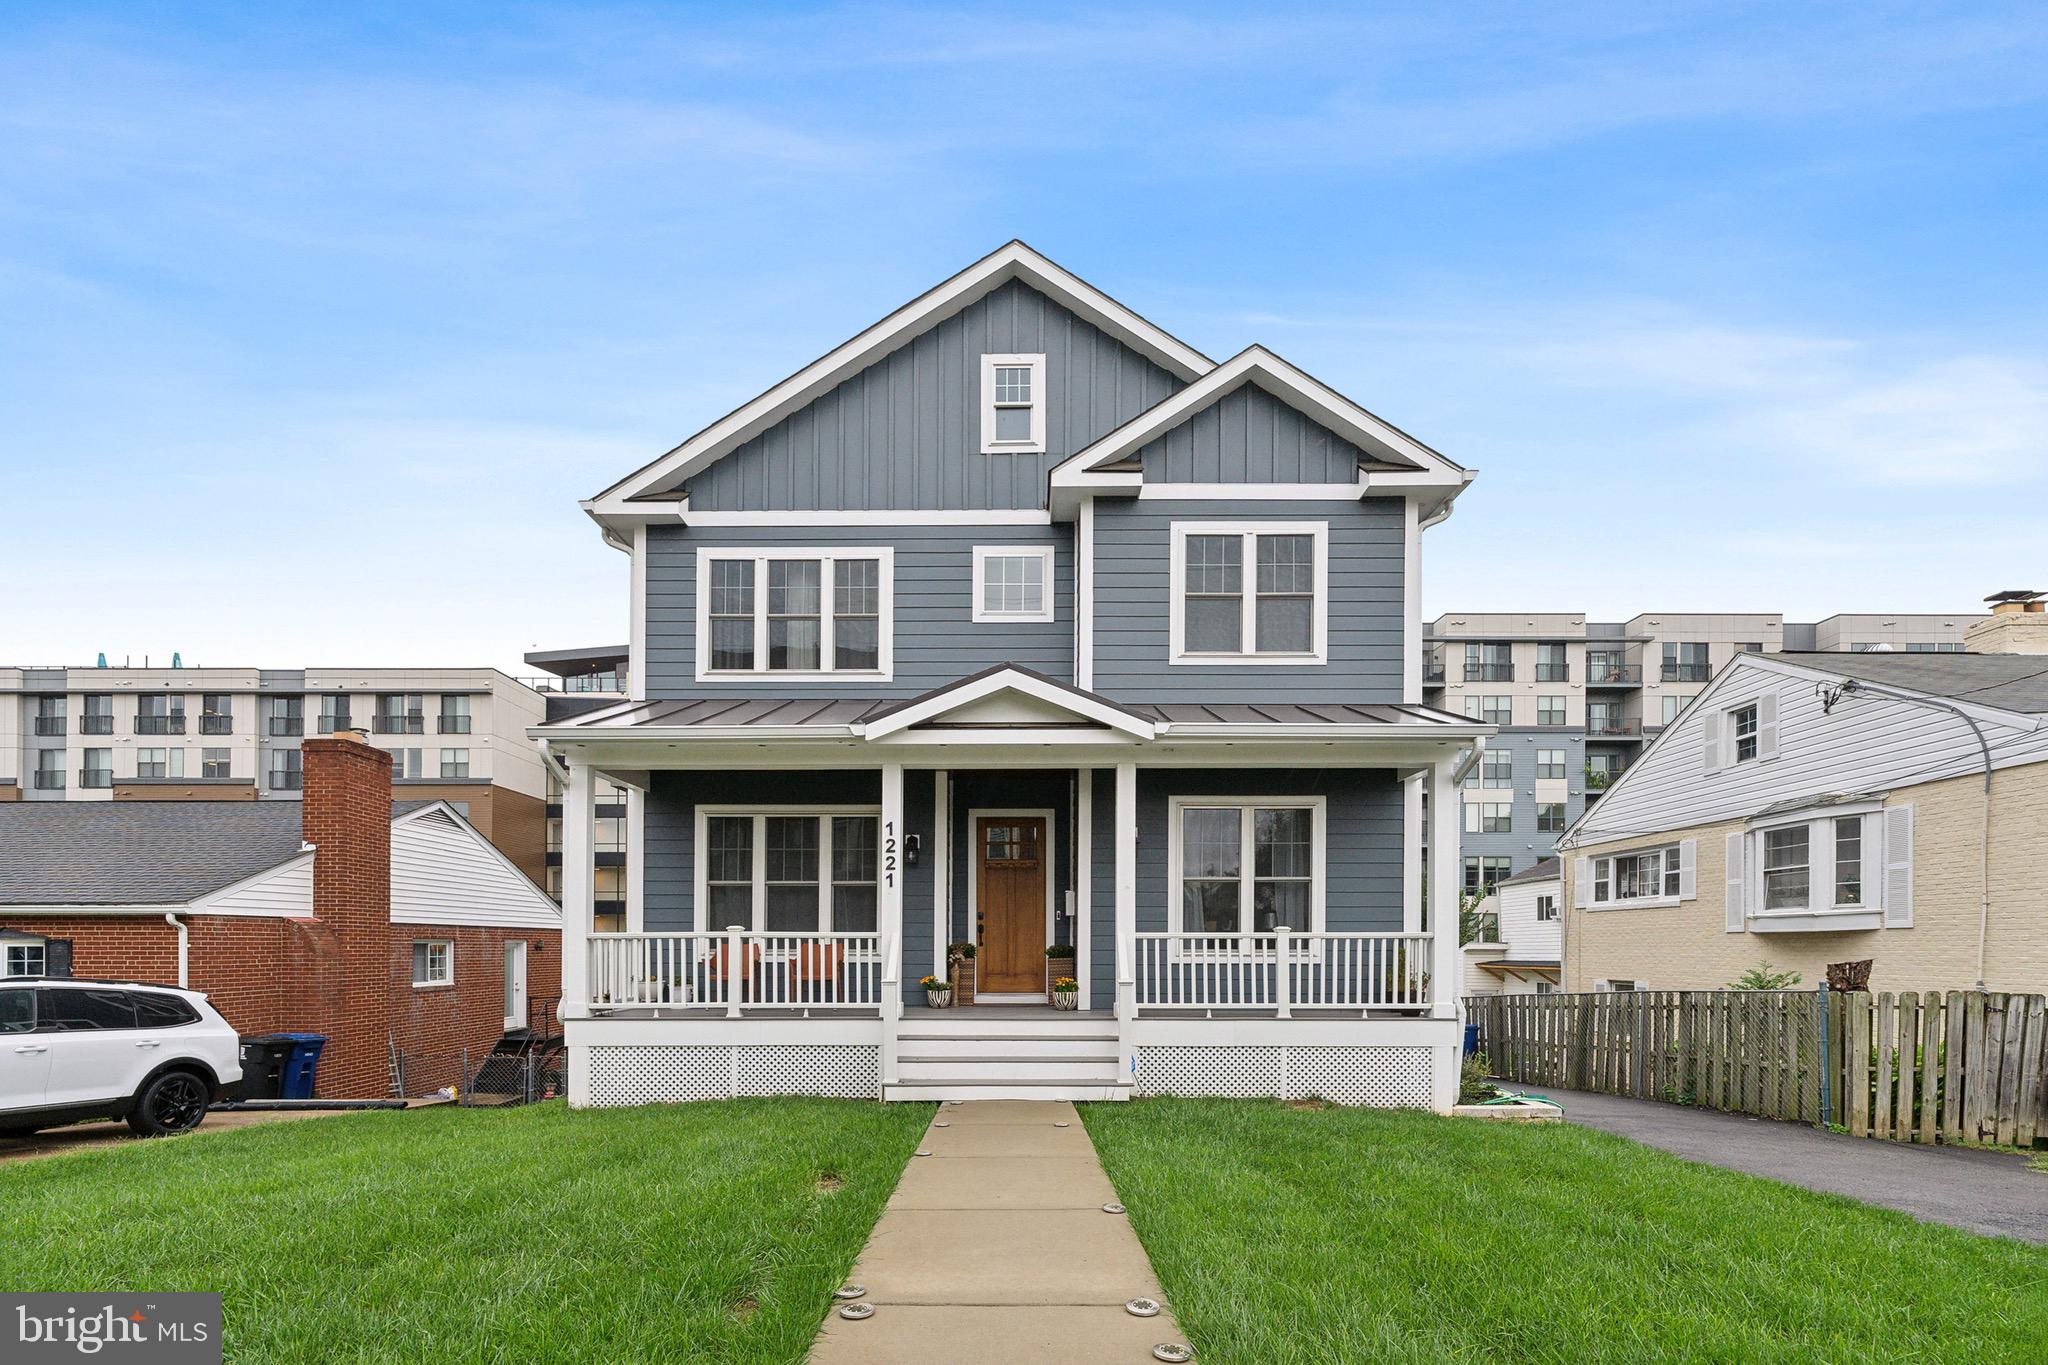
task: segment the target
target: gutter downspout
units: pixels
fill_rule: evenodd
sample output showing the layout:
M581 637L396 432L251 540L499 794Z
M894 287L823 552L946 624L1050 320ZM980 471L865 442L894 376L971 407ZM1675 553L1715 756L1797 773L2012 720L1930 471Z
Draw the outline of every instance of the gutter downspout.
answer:
M177 982L180 988L188 988L189 935L187 925L179 920L175 912L165 912L164 916L165 922L176 930L178 937L178 965Z

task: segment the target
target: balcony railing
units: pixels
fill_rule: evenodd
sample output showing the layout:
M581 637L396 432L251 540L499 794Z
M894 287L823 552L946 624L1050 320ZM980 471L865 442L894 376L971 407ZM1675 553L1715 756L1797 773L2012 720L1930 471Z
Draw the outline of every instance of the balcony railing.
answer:
M331 734L341 730L352 728L351 718L347 713L337 714L322 713L317 719L317 731L321 734Z
M102 789L111 788L113 773L112 768L82 768L78 774L80 787L84 789Z
M472 718L467 715L445 715L438 716L438 732L444 734L468 734L472 732L471 725Z
M404 715L381 714L375 717L373 723L373 732L381 734L417 734L424 733L424 714L416 712Z
M200 734L205 735L226 735L232 733L232 717L228 715L203 714L200 719Z
M1538 663L1535 680L1539 682L1569 682L1569 666L1564 664L1544 664Z
M1609 686L1628 686L1639 685L1642 681L1642 670L1640 665L1599 662L1589 657L1586 667L1586 685L1590 687Z
M303 771L272 771L269 775L269 789L274 790L301 790L303 782Z
M112 714L86 714L79 718L78 732L83 735L111 735L114 730Z
M1667 663L1662 664L1661 679L1666 682L1696 682L1708 680L1711 674L1711 666L1703 663Z
M1642 732L1642 724L1640 720L1632 718L1597 718L1589 717L1586 726L1587 735L1595 737L1639 737Z
M59 736L67 733L67 718L63 716L39 716L34 717L34 734L40 736Z
M1316 933L1281 930L1268 934L1223 935L1148 933L1134 934L1129 980L1135 989L1133 1004L1137 1012L1216 1010L1271 1014L1285 1019L1297 1010L1422 1009L1430 1005L1430 933Z
M270 716L268 720L268 733L273 736L301 736L304 732L304 721L302 716Z
M182 713L162 716L138 715L135 721L135 733L150 735L181 735L186 733L186 718Z
M63 790L66 786L66 773L61 770L38 769L34 774L34 787L38 790Z
M720 1011L732 1017L751 1009L881 1011L885 957L880 933L758 933L730 930L665 934L592 934L588 940L588 1002L594 1011L623 1008L669 1007Z
M1426 685L1443 685L1446 681L1446 667L1442 664L1425 663L1423 670L1423 678Z
M1585 784L1589 794L1604 790L1613 784L1621 774L1620 770L1592 767L1585 769Z
M1506 682L1514 680L1514 668L1512 664L1467 663L1463 669L1464 682Z

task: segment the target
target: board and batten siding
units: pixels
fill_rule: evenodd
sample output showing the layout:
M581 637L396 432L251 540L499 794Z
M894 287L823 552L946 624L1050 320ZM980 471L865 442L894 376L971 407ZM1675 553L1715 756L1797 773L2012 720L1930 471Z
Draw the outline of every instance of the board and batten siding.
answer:
M1115 699L1136 702L1307 702L1400 703L1403 698L1405 530L1403 503L1399 498L1301 501L1097 500L1094 539L1094 690ZM1328 523L1327 663L1321 664L1176 665L1170 662L1171 525L1176 522L1224 522L1319 521Z
M1847 695L1826 713L1811 674L1779 672L1765 663L1738 662L1649 747L1620 783L1597 802L1572 840L1581 849L1650 832L1683 829L1753 816L1766 808L1795 798L1878 791L1982 770L1980 751L1968 726L1952 713L1871 695ZM1703 717L1738 707L1769 692L1776 695L1776 756L1708 770L1705 761ZM2030 732L1986 722L1985 731L1997 766L2048 759L2048 732Z
M826 699L911 697L996 664L1013 663L1071 683L1073 676L1073 563L1071 526L1049 524L1016 526L689 527L659 526L650 529L647 575L647 695L651 700L708 695L776 696ZM893 546L893 677L781 681L763 677L702 681L696 678L696 576L699 547L815 548ZM974 622L972 592L973 548L978 545L1054 546L1054 619L1049 622Z
M906 343L698 474L687 485L692 511L1026 509L1044 507L1048 472L1056 464L1183 387L1173 375L1031 287L1013 280ZM983 455L981 420L982 356L989 354L1044 354L1047 446L1043 453Z
M1154 483L1195 484L1246 483L1350 484L1356 481L1365 452L1248 381L1193 414L1137 452L1147 480Z
M394 923L432 925L556 929L563 927L561 913L545 893L505 860L479 833L447 814L437 811L394 824L391 853L391 917Z

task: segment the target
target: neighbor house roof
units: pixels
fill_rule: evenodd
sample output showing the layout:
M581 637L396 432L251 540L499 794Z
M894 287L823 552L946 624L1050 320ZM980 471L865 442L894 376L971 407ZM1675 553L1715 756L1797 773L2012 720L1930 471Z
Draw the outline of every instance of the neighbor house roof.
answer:
M1542 860L1525 871L1495 883L1495 887L1530 882L1561 879L1561 860L1554 856Z
M293 860L304 851L300 801L46 802L0 804L0 906L181 905ZM394 820L435 803L423 799L393 802Z
M2025 714L2048 714L2048 656L1996 654L1873 652L1782 652L1763 656L1794 665L1893 688Z

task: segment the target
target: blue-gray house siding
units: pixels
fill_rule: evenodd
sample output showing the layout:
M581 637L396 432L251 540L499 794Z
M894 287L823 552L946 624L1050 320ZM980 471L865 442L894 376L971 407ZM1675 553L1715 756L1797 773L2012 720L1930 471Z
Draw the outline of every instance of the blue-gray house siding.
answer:
M1248 381L1190 416L1137 452L1148 481L1168 483L1266 483L1349 484L1355 482L1365 452Z
M1025 509L1043 507L1051 467L1180 389L1175 376L1031 287L1012 280L847 380L698 474L687 486L693 510ZM1013 353L1046 355L1047 449L1043 454L981 454L981 357Z

